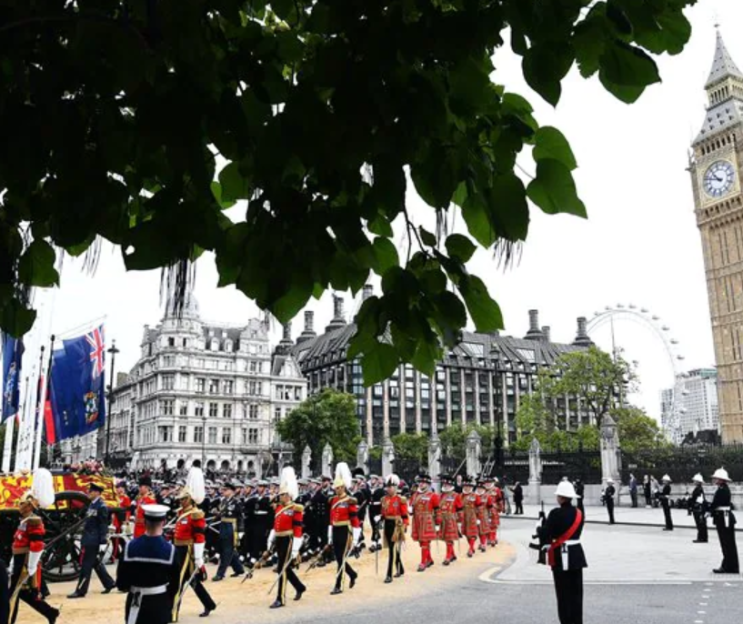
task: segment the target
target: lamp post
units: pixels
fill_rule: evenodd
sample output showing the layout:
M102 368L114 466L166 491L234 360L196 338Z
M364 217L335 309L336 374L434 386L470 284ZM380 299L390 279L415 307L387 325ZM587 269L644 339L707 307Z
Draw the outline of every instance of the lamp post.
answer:
M111 365L109 389L108 418L107 416L106 431L105 462L108 465L109 457L112 413L112 408L114 401L114 385L115 363L115 355L121 351L115 347L115 338L107 352L111 355Z
M206 475L206 422L207 420L205 411L202 415L202 469Z

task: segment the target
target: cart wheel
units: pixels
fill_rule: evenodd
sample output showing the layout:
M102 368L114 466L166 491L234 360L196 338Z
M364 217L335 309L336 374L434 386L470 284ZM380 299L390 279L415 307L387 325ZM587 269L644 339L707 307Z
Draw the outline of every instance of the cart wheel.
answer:
M50 548L43 551L41 563L47 582L59 582L75 580L79 577L81 560L80 536L82 532L82 525L74 531L70 529L84 518L90 502L88 497L80 492L67 491L56 493L54 507L38 511L44 521L46 531L47 541L51 541L60 535L66 534L54 543Z

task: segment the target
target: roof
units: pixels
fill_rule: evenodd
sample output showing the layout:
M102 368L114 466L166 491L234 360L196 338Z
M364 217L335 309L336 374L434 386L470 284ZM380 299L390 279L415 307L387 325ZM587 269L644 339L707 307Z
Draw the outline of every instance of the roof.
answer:
M506 336L494 333L490 334L471 332L463 332L462 341L445 355L445 364L469 366L473 360L498 361L544 366L552 364L561 354L578 351L584 351L586 347ZM321 366L326 363L344 361L347 348L355 332L355 324L349 324L341 328L327 332L315 338L299 344L293 348L292 352L304 372Z
M725 45L719 29L716 36L716 50L712 66L705 88L709 88L729 77L733 76L743 80L743 74L733 60Z

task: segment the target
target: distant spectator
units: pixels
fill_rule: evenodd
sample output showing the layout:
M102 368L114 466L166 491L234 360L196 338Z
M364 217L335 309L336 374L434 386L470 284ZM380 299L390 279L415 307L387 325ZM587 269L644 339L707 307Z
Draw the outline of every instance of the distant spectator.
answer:
M651 507L651 486L650 477L645 474L643 482L643 491L645 499L645 503L647 508Z
M660 485L656 478L651 474L650 481L651 479L652 497L652 503L653 507L658 507L660 503Z
M629 486L629 491L631 499L631 508L638 508L638 484L636 479L634 475L630 473Z
M579 498L577 498L577 506L585 516L584 503L583 499L584 495L584 486L581 479L575 479L574 487L576 494Z
M604 502L606 506L609 518L609 524L615 524L614 513L614 503L615 505L614 497L616 493L616 488L615 488L613 479L609 478L607 481L607 485L604 491Z
M516 482L514 486L511 490L513 492L513 496L514 504L515 508L514 515L524 515L523 506L523 490L520 482Z

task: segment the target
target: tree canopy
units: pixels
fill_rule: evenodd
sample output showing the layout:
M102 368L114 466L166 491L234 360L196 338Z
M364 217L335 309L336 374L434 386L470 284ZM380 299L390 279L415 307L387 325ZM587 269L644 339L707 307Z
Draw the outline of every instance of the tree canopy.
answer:
M48 0L0 1L0 327L16 336L28 331L36 316L28 301L28 288L58 285L54 245L73 255L83 254L100 237L120 247L127 270L158 269L196 258L206 250L215 252L221 287L232 284L284 323L326 289L359 291L373 272L382 278L382 295L369 298L360 310L351 354L361 354L366 383L384 379L403 360L430 374L443 346L455 342L469 315L478 331L502 328L501 312L481 279L466 269L478 245L507 257L529 232L530 202L546 213L587 216L572 177L578 161L558 129L539 125L527 100L502 85L491 58L507 44L521 59L525 81L551 105L559 103L562 81L574 65L583 77L597 76L605 90L629 103L660 78L652 55L681 53L692 31L683 11L696 0L293 0ZM410 220L406 195L410 183L441 221L448 210L461 212L468 234L425 231ZM537 174L527 185L515 172L516 157L529 148ZM392 241L393 221L404 225L411 243L402 257ZM234 222L223 211L241 199L248 201L244 218Z
M353 466L356 462L357 446L361 439L355 401L353 395L330 389L325 390L309 397L277 424L277 431L282 440L293 445L295 461L300 457L306 446L310 447L312 454L311 466L315 469L319 468L322 451L326 444L330 444L336 461L344 461Z
M617 424L620 445L623 450L630 452L656 449L663 447L670 446L670 442L665 437L657 421L640 408L632 406L612 409L612 416Z

